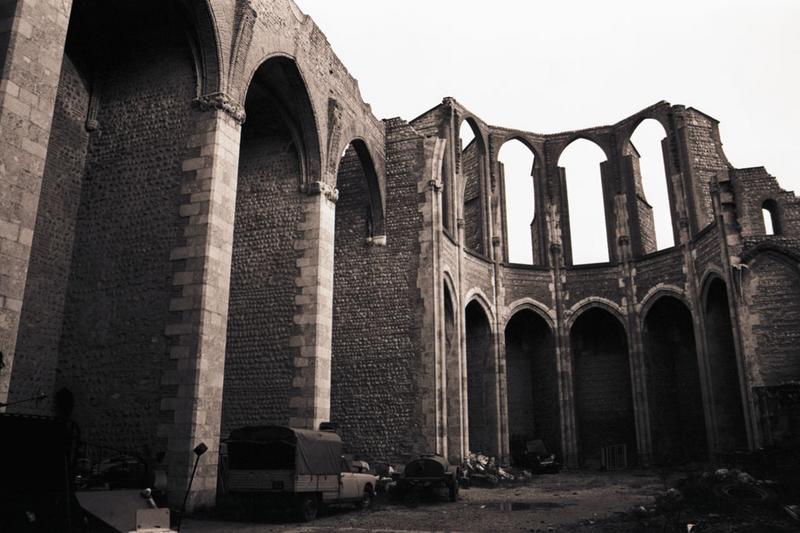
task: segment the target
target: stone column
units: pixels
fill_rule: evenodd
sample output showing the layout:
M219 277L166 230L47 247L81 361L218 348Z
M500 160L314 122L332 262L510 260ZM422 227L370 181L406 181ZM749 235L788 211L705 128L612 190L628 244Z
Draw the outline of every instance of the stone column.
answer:
M0 365L0 403L7 399L38 205L71 7L71 0L0 0L0 141L3 147L0 151L0 263L0 349L3 355Z
M170 502L180 505L196 458L191 450L202 441L209 449L200 459L189 502L189 508L214 503L216 491L228 308L241 124L244 119L244 111L221 92L198 98L185 160L182 166L184 177L182 188L183 202L179 209L185 223L182 237L170 253L174 267L173 284L176 293L169 303L175 320L166 327L165 335L170 339L172 367L162 375L161 423L159 427L159 437L166 440Z
M305 217L299 229L304 233L302 239L295 242L295 249L302 251L298 264L300 275L295 281L297 289L295 300L297 310L294 317L295 333L289 341L293 352L294 375L290 397L290 416L289 425L296 428L317 429L320 423L330 419L331 358L333 294L335 204L338 198L338 190L324 182L313 182L306 189L307 196L304 200Z

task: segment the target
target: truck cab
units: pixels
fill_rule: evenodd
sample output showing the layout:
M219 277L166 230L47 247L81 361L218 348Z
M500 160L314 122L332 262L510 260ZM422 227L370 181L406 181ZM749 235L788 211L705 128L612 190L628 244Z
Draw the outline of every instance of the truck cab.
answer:
M228 470L227 491L232 494L247 494L266 505L291 505L301 521L309 521L315 518L322 504L352 503L361 508L370 506L375 493L377 476L368 473L368 465L360 461L352 462L342 456L342 441L335 432L306 430L280 426L249 426L233 430L226 441L228 453Z

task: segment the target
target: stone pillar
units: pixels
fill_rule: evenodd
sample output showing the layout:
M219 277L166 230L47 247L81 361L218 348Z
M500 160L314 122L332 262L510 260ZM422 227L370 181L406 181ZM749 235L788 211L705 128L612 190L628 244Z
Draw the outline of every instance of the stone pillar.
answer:
M187 149L187 156L182 165L184 180L182 187L183 202L179 209L185 223L182 237L170 253L174 267L173 284L176 292L169 305L176 319L166 327L165 335L170 339L172 367L162 377L161 423L159 427L159 438L166 439L170 502L180 505L196 458L191 450L203 441L209 449L200 459L189 502L189 508L214 503L216 491L228 307L241 125L244 119L244 111L221 93L199 97Z
M566 323L566 311L564 307L566 292L566 277L563 271L566 251L562 249L562 238L559 209L555 204L548 204L545 220L549 243L551 284L550 288L556 314L555 345L555 353L558 382L558 392L560 419L562 457L567 468L578 468L579 464L577 429L570 341L570 333Z
M71 0L16 0L0 0L0 141L3 147L0 151L0 263L0 349L3 355L0 365L0 403L7 399L38 205L71 7Z
M295 301L297 310L294 317L295 333L289 341L293 351L294 376L290 396L290 416L289 425L296 428L315 429L330 417L331 358L333 295L335 202L338 198L338 190L323 182L313 182L307 188L304 203L305 217L299 229L303 232L302 239L295 242L295 249L302 251L298 264L300 275L295 281L297 289Z

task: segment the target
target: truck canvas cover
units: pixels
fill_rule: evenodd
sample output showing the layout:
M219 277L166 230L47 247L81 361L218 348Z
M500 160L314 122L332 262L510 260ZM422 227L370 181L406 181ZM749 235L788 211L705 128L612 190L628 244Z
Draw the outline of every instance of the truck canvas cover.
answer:
M326 475L339 474L341 470L342 443L340 437L334 433L299 429L280 426L250 426L233 430L227 440L230 469L263 470L295 470L297 475Z

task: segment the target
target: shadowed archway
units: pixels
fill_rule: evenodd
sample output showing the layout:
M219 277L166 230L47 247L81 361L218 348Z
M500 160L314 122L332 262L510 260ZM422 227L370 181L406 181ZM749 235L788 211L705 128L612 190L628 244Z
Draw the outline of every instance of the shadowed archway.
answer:
M527 443L532 440L542 440L551 452L560 450L560 432L558 394L558 378L553 334L547 322L538 314L528 308L516 313L508 322L505 329L506 371L509 439L512 462L522 466Z
M583 466L599 467L601 463L601 449L608 446L625 445L629 464L636 456L636 437L627 339L625 331L620 320L605 309L594 307L585 311L575 320L570 332L572 353L580 462Z
M643 337L646 360L650 415L654 458L657 464L678 464L691 460L703 460L707 455L706 430L692 316L686 305L676 298L662 295L648 311L644 322Z

